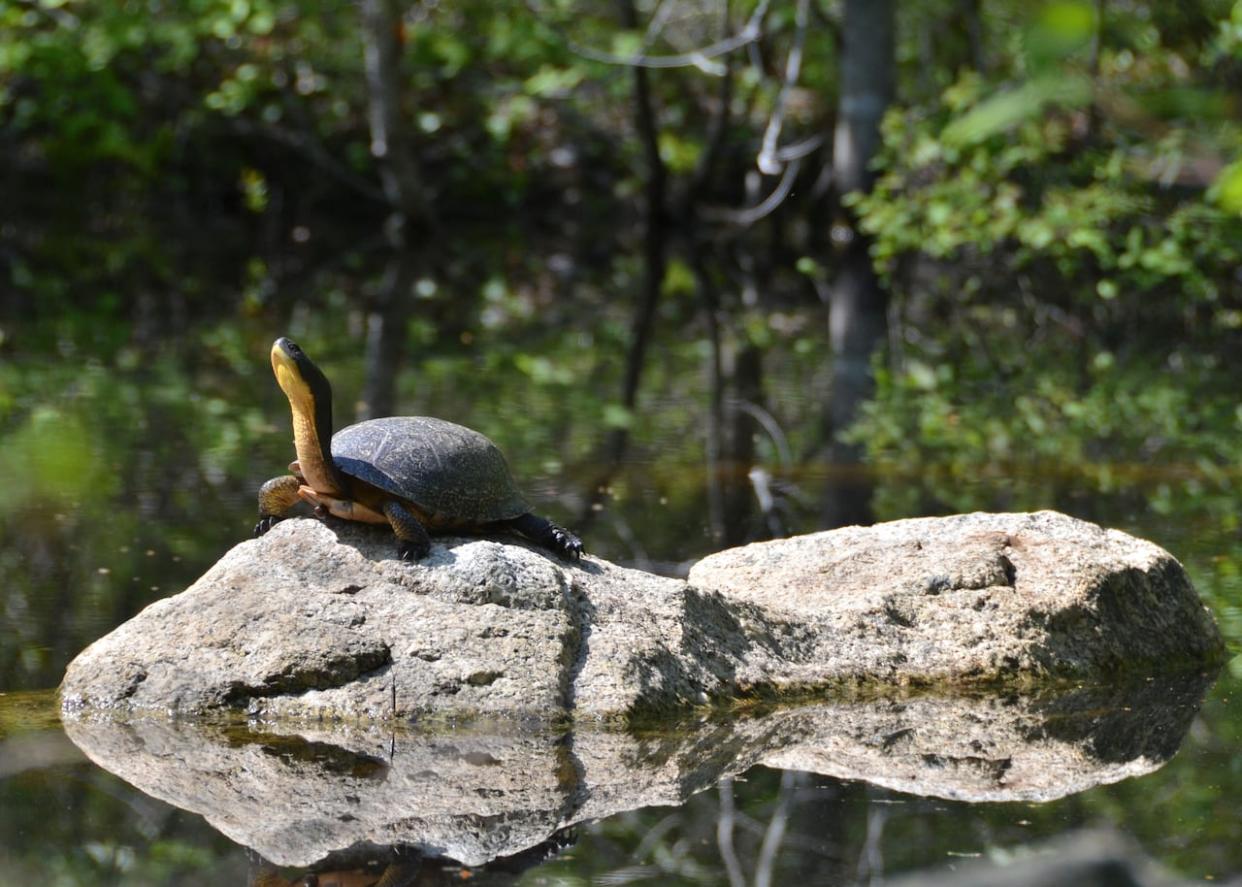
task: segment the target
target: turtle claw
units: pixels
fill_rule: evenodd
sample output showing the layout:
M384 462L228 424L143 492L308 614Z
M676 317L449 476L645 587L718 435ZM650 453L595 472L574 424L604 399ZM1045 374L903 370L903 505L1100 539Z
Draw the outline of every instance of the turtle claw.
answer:
M398 558L403 561L412 563L420 560L429 554L430 550L430 545L422 540L406 540L398 539L397 546Z
M253 534L255 538L261 537L265 534L277 523L283 518L275 515L268 515L260 517L253 530Z
M563 558L576 561L580 560L583 552L583 543L574 533L553 523L547 519L531 513L527 513L504 523L511 529L515 530L537 544Z
M583 543L577 536L565 529L554 526L552 534L555 545L565 557L575 560L580 562L583 551Z

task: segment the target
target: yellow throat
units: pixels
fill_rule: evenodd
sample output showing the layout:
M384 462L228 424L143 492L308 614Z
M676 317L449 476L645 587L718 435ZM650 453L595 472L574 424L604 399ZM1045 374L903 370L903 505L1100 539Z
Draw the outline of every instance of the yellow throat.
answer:
M276 343L271 349L271 362L278 384L286 395L291 406L295 448L300 470L308 485L319 492L334 495L341 495L345 492L339 488L324 462L324 454L330 441L321 441L316 423L316 403L315 394L299 369L297 363Z

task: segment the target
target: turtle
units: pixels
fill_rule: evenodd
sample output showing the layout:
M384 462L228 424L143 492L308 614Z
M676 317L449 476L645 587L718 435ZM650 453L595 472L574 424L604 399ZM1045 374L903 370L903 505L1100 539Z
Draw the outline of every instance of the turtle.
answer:
M477 431L443 419L421 416L377 418L353 424L333 434L331 386L326 377L295 342L282 336L271 346L271 363L278 383L290 402L297 460L288 466L290 473L265 482L258 492L259 518L253 533L260 537L302 500L314 506L316 515L390 525L396 537L398 558L416 562L431 550L429 532L481 532L512 530L565 559L580 560L584 546L575 534L534 513L514 482L503 454L491 440Z

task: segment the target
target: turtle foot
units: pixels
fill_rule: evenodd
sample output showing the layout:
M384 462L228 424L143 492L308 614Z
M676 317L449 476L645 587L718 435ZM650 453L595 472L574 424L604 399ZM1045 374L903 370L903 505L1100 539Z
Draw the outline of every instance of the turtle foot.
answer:
M404 540L398 539L397 546L398 558L403 561L408 562L415 562L421 560L429 554L430 550L430 544L421 540Z
M547 546L567 559L580 560L583 552L583 544L579 537L567 530L556 525L552 525L550 536Z
M390 523L396 536L398 556L402 561L412 562L420 560L430 552L431 541L425 529L415 516L397 500L387 500L383 506L383 513Z
M537 515L529 513L506 522L508 526L550 551L567 560L580 560L583 550L583 543L574 533Z
M257 538L265 534L277 523L283 518L273 515L261 516L254 527L253 532L254 537Z

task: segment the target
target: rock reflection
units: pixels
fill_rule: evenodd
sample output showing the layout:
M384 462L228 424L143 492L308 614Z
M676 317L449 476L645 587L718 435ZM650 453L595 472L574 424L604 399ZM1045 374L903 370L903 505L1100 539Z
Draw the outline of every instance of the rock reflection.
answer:
M471 867L514 858L543 857L572 825L651 805L681 805L693 794L757 764L867 782L905 792L968 801L1046 801L1155 770L1175 754L1212 679L1195 674L1119 688L1088 687L1023 695L921 696L807 704L645 731L524 729L505 722L424 731L376 726L265 724L226 726L151 719L111 720L96 716L67 721L65 730L90 758L148 794L205 817L214 827L277 866L322 867L324 861L364 847L371 870L358 870L378 884L385 869L373 867L380 848L400 847L403 878L415 861L446 857Z
M334 852L312 865L285 871L266 861L260 861L253 867L247 887L436 887L469 881L472 885L512 884L516 876L555 857L561 850L573 843L575 835L571 828L558 833L542 843L513 856L490 860L484 869L472 869L446 857L425 857L417 848L399 845L385 846L362 843L342 851Z

